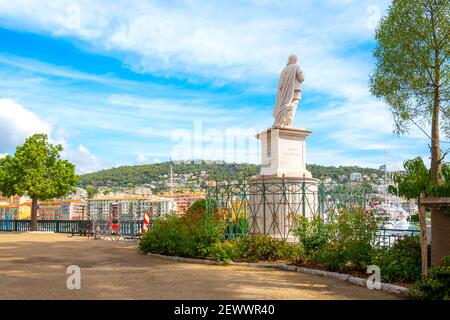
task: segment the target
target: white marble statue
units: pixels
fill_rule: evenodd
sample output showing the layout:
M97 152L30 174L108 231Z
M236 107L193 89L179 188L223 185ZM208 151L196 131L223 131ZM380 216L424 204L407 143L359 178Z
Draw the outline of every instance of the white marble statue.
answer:
M292 126L292 124L299 101L301 98L301 90L300 85L304 80L303 73L298 64L296 64L297 60L297 56L295 54L291 54L288 59L288 63L281 73L278 88L275 106L273 114L275 121L272 128Z

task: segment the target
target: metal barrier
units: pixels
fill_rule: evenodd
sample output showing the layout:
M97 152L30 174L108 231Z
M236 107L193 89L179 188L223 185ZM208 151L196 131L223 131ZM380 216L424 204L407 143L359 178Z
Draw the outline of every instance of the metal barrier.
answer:
M375 246L387 247L391 247L396 241L403 238L407 236L420 236L420 230L416 229L388 229L380 228L377 233L376 236L375 242Z
M38 220L38 231L61 233L71 233L75 229L80 228L80 222L87 220ZM15 232L23 232L31 230L31 220L16 220L0 219L0 231ZM143 221L122 221L119 226L119 234L126 236L136 236L140 235L142 229ZM105 221L105 225L108 223Z

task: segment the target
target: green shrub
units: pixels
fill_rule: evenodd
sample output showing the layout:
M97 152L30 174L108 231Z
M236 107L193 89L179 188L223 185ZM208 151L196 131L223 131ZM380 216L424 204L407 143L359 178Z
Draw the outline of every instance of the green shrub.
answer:
M237 249L236 242L233 240L229 240L231 241L226 241L222 243L218 242L212 245L212 246L209 253L209 258L215 261L222 261L228 263L232 261L236 261L239 260L239 254Z
M254 235L241 238L235 240L236 249L240 260L251 262L262 261L288 260L293 261L300 259L302 257L302 253L301 249L298 245L276 240L267 235Z
M414 282L420 278L421 274L421 249L420 238L416 236L408 236L396 241L394 245L390 248L378 249L376 254L373 259L372 264L380 266L381 276L383 280L389 282L395 281L402 282Z
M304 250L305 254L308 256L313 256L319 251L324 249L331 237L332 233L331 225L327 224L318 216L311 219L302 216L297 218L295 222L295 226L293 230L293 234L297 237Z
M319 216L309 220L303 217L299 218L296 222L296 226L294 233L299 239L300 244L304 249L306 256L306 260L316 263L329 270L346 270L351 269L365 271L366 266L370 263L374 251L372 246L377 232L377 222L372 213L356 209L350 213L344 210L336 214L329 214L326 223Z
M253 262L260 260L275 260L278 258L276 253L277 249L277 241L269 236L265 235L256 235L252 236L247 236L242 238L236 239L237 248L240 258L246 261Z
M189 214L201 212L205 212L207 207L207 200L205 199L200 199L195 201L191 204L191 206L187 209L186 213Z
M419 223L420 219L419 218L419 214L417 213L415 214L414 214L408 217L408 221L411 222L415 223Z
M441 266L432 268L425 277L419 280L414 284L413 288L408 291L409 295L417 299L424 300L450 300L450 256L448 256L443 259Z
M371 261L373 254L373 244L378 228L378 224L372 212L357 209L350 212L343 210L338 216L334 217L334 225L335 235L328 244L325 256L328 259L322 259L322 264L332 270L341 270L352 269L364 271Z
M188 257L199 257L203 258L208 256L213 245L220 242L223 236L224 230L224 224L222 220L208 214L205 210L199 209L183 216L171 215L166 215L155 220L153 227L146 232L141 241L139 247L141 251L170 255L174 255Z

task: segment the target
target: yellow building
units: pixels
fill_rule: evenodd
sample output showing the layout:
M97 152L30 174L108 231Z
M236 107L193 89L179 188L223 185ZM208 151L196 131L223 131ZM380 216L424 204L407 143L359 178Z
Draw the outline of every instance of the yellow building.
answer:
M0 219L13 219L26 220L31 218L31 202L30 204L26 203L19 205L6 205L4 204L0 205Z

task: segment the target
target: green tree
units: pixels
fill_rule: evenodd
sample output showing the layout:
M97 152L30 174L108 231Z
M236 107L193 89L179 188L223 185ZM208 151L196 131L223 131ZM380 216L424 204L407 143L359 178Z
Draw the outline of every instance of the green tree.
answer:
M6 157L0 160L0 192L7 196L27 194L32 199L31 230L36 232L37 228L37 218L38 200L46 200L65 196L68 192L73 191L78 179L75 173L75 166L68 161L60 159L60 153L63 149L61 145L53 145L49 143L47 135L43 134L35 134L27 139L23 145L17 147L14 156L7 155Z
M88 199L92 199L98 192L99 191L95 188L90 186L89 185L86 189L88 197Z
M376 32L377 45L374 54L376 61L376 68L370 80L370 88L373 95L384 100L389 106L394 118L396 134L406 134L414 124L430 138L431 165L429 174L432 185L441 185L441 167L445 156L449 151L442 152L440 137L441 129L446 138L450 137L450 111L449 107L450 95L450 0L393 0L387 15L381 20L380 25ZM444 235L433 235L434 245L446 247L445 251L450 249ZM437 209L432 210L433 219L442 220ZM431 124L431 134L427 133L423 128L427 124ZM449 222L439 221L447 225Z
M444 129L445 136L450 137L450 111L448 107L450 96L450 0L394 0L387 16L382 19L376 34L377 45L374 55L377 60L376 68L370 82L371 91L376 97L381 98L389 105L395 121L395 133L400 134L406 134L411 126L418 123L422 124L431 122L431 136L427 134L431 140L431 170L430 175L433 183L439 184L439 169L443 160L440 148L440 129Z
M388 192L392 194L404 197L408 199L418 199L422 191L430 195L430 180L429 171L426 167L421 157L417 157L414 159L405 161L404 163L405 173L395 173L393 178L395 185L390 185L388 188Z

